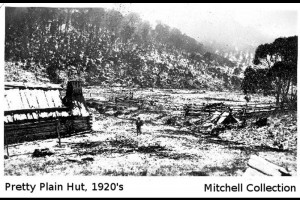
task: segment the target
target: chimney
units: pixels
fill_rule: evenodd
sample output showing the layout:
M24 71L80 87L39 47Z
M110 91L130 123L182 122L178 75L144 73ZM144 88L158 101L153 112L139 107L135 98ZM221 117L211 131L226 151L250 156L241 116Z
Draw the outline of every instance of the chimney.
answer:
M72 115L88 116L88 110L83 96L82 87L82 81L69 81L67 84L66 96L63 98L63 102L65 106L69 107L72 113Z

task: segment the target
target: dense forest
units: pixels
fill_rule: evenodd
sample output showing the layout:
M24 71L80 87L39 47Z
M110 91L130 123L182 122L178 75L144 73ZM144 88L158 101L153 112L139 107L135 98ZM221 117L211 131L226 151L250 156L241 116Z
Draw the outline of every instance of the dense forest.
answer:
M63 83L71 79L81 79L85 84L94 85L111 85L115 84L129 86L170 88L239 89L243 75L242 65L214 52L210 52L204 45L175 28L159 22L154 28L147 21L143 21L138 14L132 13L125 15L116 10L110 10L102 8L20 8L6 7L5 42L6 81L27 81L12 76L12 69L32 71L38 76L44 74L48 80L54 83Z

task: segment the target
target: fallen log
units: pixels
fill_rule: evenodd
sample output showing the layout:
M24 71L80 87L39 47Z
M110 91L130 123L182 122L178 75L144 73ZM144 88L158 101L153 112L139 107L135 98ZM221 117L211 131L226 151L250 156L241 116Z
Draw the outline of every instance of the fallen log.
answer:
M249 168L245 171L244 176L251 176L255 175L264 176L291 176L291 174L285 169L265 159L255 155L252 155L249 160L248 163Z

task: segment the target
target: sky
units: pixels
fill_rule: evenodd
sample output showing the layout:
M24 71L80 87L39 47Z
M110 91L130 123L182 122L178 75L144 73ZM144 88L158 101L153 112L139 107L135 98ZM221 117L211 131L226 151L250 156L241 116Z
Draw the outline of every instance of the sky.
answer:
M100 7L113 8L120 11L124 14L131 12L135 12L139 14L143 20L148 20L153 26L158 21L179 29L184 33L200 41L207 40L214 40L218 42L231 43L238 37L237 41L245 40L249 43L257 41L261 42L280 37L285 37L297 35L298 15L299 5L289 4L211 4L189 3L164 3L160 4L154 3L109 3L107 4L96 4Z

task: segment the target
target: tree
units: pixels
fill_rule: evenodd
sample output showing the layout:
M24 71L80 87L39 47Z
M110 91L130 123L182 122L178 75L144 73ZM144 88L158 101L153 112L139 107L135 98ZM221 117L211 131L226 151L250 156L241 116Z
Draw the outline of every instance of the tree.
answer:
M204 61L207 63L207 68L209 68L213 59L212 56L213 58L212 53L208 52L206 52L203 56Z
M297 73L298 36L287 37L277 38L273 43L267 44L263 44L258 46L255 52L255 56L253 62L256 65L265 66L265 69L257 69L256 71L249 68L244 73L245 77L242 84L242 89L246 92L249 90L253 92L259 92L260 90L266 92L270 92L274 91L276 99L276 105L281 105L281 106L285 103L291 103L295 104L295 102L291 102L293 94L293 87L296 87Z
M156 38L157 41L163 43L167 43L169 38L170 32L170 27L161 23L158 23L155 28Z
M122 14L118 11L114 10L109 10L105 15L104 21L105 19L104 25L107 29L117 35L119 34L121 25L122 23L123 18L124 18Z
M231 83L235 89L236 87L238 90L241 86L241 79L236 76L231 76Z
M171 29L169 39L169 43L178 49L181 49L183 47L184 43L183 36L180 30L176 28L172 28L174 29Z

